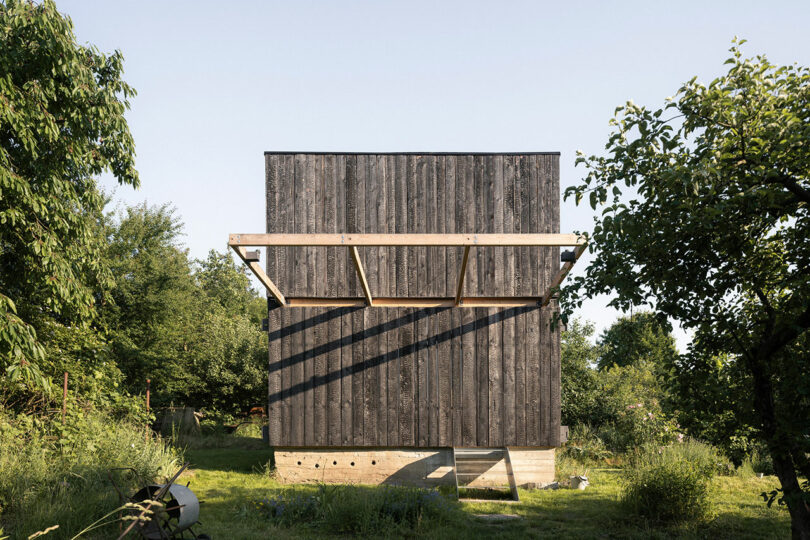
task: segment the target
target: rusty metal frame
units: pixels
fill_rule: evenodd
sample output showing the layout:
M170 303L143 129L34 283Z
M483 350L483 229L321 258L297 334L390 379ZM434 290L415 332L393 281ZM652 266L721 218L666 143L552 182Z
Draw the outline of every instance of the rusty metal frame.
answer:
M587 247L587 242L584 237L573 234L230 234L229 245L267 289L268 294L282 307L503 307L544 306L548 305L557 289ZM362 246L386 247L393 246L420 246L465 247L455 297L372 297L357 248ZM463 286L470 249L484 247L510 247L514 246L545 247L574 247L574 260L565 263L551 282L549 287L541 297L462 297ZM345 247L349 249L364 294L363 298L307 297L285 297L256 261L248 256L245 247L284 247L289 246L313 247L318 246Z

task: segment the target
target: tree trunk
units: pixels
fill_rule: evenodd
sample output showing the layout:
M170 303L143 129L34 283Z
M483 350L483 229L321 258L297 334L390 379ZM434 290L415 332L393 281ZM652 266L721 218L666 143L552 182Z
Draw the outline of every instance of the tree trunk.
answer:
M792 538L798 540L810 540L810 509L804 502L803 493L798 481L795 465L791 456L791 449L794 445L789 442L779 428L775 410L773 386L769 369L770 359L757 355L749 361L753 377L754 393L754 404L762 425L762 433L772 458L775 471L781 485L784 498L790 512Z

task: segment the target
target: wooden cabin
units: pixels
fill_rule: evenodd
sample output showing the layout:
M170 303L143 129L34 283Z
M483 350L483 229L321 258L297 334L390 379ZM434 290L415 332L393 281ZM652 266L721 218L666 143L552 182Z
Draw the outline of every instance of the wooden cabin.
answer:
M557 308L553 292L585 247L578 236L560 233L559 153L318 153L266 152L267 234L231 234L230 244L268 288L269 378L269 443L275 448L278 477L286 482L343 482L427 485L454 484L477 486L552 482L554 474L554 450L564 438L560 422L560 333L551 321ZM267 247L263 269L250 247ZM574 247L561 267L561 246Z

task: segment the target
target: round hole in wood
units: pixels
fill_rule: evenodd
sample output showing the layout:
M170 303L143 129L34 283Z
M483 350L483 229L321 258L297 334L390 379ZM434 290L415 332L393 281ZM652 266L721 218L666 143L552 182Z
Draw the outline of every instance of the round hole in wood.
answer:
M333 465L337 465L337 462L335 461L333 461Z
M297 464L298 465L300 466L302 464L301 461L298 461Z
M353 466L356 464L353 462L351 462L350 465Z
M376 461L374 460L371 461L372 465L376 465Z
M317 462L315 465L315 468L319 468L319 464Z

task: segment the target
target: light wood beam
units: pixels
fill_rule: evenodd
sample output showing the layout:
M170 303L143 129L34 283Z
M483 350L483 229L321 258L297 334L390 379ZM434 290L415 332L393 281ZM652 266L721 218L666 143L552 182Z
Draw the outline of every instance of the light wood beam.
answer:
M437 246L580 246L585 240L575 234L369 234L271 234L230 234L229 245L234 246Z
M265 287L270 295L282 306L286 305L286 300L284 296L270 278L265 273L258 262L247 261L245 249L243 247L231 246L240 258L252 271Z
M456 301L454 297L374 297L372 307L376 308L385 307L433 308L451 308L456 307ZM463 297L461 307L468 308L490 307L495 308L524 307L536 307L540 305L542 297ZM368 307L367 301L364 297L351 298L329 297L287 297L287 307Z
M565 263L560 269L542 298L541 306L544 307L548 305L553 295L579 258L584 252L587 246L587 243L582 243L577 246L574 251L574 261Z
M363 291L367 305L372 307L373 302L369 286L360 260L358 250L354 245L350 247L351 254Z
M455 299L455 305L457 306L460 304L462 296L464 281L468 260L470 248L469 246L465 246L458 280L457 291Z

